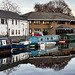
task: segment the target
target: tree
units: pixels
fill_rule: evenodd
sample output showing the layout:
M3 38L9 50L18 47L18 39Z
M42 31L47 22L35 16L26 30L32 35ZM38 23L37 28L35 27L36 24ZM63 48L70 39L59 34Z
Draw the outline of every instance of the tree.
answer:
M19 14L22 13L18 10L20 10L18 6L10 1L8 0L4 0L6 1L1 2L0 6L0 10L3 10L15 12Z
M72 15L71 10L67 4L66 4L64 0L54 0L50 1L50 2L45 4L41 4L39 3L35 4L34 8L36 12L45 12L58 13L63 13L68 15Z

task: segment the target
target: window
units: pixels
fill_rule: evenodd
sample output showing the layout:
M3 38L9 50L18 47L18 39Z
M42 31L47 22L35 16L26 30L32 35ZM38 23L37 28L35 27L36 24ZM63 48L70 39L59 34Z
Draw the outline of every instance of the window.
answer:
M32 33L32 29L30 27L29 31L30 35Z
M7 24L7 19L5 19L5 23Z
M17 35L17 31L16 29L16 33Z
M7 45L10 45L11 43L11 41L9 40L7 40Z
M43 31L48 31L49 33L49 29L44 28Z
M43 41L42 37L41 40L42 41Z
M0 40L0 47L2 45Z
M20 30L18 30L18 34L20 34Z
M65 21L57 21L58 24L65 24Z
M4 19L1 19L1 24L4 24Z
M75 34L75 29L73 31Z
M33 23L31 22L33 21L29 21L29 24Z
M34 21L34 24L40 24L40 21Z
M14 34L14 30L13 29L11 33L12 33L13 36Z
M49 25L49 21L43 21L43 25Z
M75 25L75 21L71 21L70 23L71 25Z
M14 24L14 20L12 18L12 24Z
M37 28L35 29L33 30L35 31L40 31L42 30Z
M16 21L16 26L17 24L17 19Z
M50 38L53 40L53 37Z
M50 39L48 36L47 38L48 42Z

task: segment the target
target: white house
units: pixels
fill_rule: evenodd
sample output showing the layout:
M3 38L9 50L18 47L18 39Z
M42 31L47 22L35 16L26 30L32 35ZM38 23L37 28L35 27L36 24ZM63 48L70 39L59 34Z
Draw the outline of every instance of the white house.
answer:
M6 36L4 35L13 36L26 36L24 35L28 36L29 34L29 25L28 21L22 18L22 16L21 18L19 14L12 12L8 11L0 10L0 36Z

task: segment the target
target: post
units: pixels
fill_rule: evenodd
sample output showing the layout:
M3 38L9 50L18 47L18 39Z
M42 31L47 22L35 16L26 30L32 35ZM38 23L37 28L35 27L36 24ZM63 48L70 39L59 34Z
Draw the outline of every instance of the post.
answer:
M26 40L26 28L25 30L25 42Z
M8 30L8 20L6 18L7 30L7 39L9 35Z

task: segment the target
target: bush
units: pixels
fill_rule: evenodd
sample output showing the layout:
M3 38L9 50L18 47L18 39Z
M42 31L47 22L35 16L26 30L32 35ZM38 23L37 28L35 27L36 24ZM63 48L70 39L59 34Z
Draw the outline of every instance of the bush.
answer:
M44 29L43 34L44 35L48 35L48 31L45 31Z

